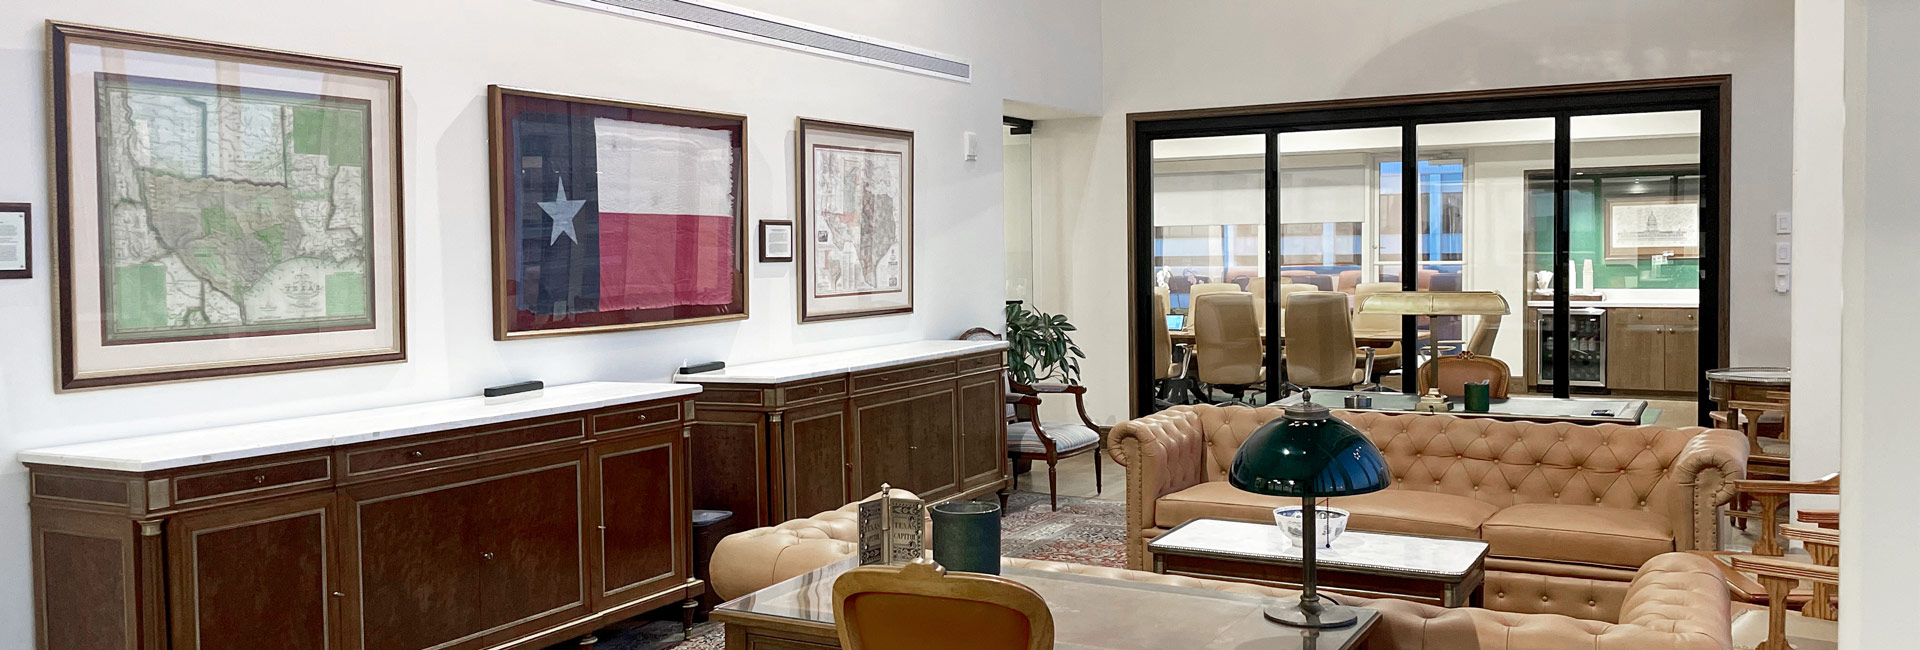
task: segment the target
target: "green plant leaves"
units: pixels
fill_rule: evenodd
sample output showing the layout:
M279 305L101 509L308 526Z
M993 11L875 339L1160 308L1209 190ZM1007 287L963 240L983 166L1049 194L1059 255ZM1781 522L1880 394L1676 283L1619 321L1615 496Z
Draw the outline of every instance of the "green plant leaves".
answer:
M1070 385L1077 385L1080 377L1080 359L1086 358L1084 352L1075 344L1067 333L1078 330L1064 315L1052 315L1029 308L1022 303L1013 303L1006 306L1006 339L1009 344L1009 371L1015 381L1032 384L1043 380L1055 379Z

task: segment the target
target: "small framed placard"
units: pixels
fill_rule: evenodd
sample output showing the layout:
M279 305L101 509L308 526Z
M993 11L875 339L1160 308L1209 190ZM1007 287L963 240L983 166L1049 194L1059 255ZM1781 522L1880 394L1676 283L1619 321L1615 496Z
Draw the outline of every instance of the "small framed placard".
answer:
M770 220L759 222L759 262L790 262L794 259L792 242L793 222L788 220Z
M0 279L25 279L31 277L31 209L28 203L0 203Z

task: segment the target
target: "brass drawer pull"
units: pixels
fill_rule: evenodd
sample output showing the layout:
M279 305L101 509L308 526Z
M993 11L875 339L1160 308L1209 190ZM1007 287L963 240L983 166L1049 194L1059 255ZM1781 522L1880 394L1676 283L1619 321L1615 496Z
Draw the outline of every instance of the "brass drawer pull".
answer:
M407 457L417 459L423 457L424 453L420 450L413 450L408 452Z
M495 558L495 554L491 552L486 552L482 554L482 559L491 561Z
M263 484L267 479L266 475L262 474L260 475L256 475L252 478L255 484Z

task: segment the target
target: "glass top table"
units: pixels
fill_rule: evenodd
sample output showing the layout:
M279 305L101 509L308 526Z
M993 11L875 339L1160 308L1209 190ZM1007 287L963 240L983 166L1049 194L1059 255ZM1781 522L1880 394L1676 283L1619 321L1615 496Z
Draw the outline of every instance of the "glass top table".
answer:
M1378 620L1379 612L1361 608L1358 624L1345 628L1310 632L1268 621L1262 611L1276 600L1252 595L1008 566L1003 566L1001 575L1033 589L1045 600L1054 617L1055 648L1081 650L1160 650L1168 648L1223 650L1243 648L1341 650L1357 647ZM730 644L737 625L746 636L763 629L780 636L806 636L815 643L838 643L834 626L832 587L839 576L857 565L857 558L851 557L720 605L713 610L712 617L729 625Z
M1616 424L1631 425L1648 424L1658 415L1657 411L1649 412L1647 400L1634 399L1556 398L1546 397L1510 397L1490 399L1488 413L1465 412L1462 398L1448 398L1452 409L1448 414L1456 416L1548 422L1566 422L1578 424ZM1316 389L1305 393L1296 393L1274 403L1281 406L1298 403L1304 394L1310 394L1313 402L1337 410L1413 413L1419 396L1400 393L1382 393ZM1348 408L1344 400L1351 395L1365 395L1372 398L1372 406L1368 408Z

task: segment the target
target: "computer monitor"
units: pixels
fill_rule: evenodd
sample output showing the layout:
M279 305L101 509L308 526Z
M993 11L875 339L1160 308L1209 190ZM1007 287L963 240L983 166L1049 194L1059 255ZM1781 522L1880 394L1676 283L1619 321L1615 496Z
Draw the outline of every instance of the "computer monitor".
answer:
M1179 330L1184 329L1185 314L1169 314L1166 316L1167 322L1167 328L1170 330Z

